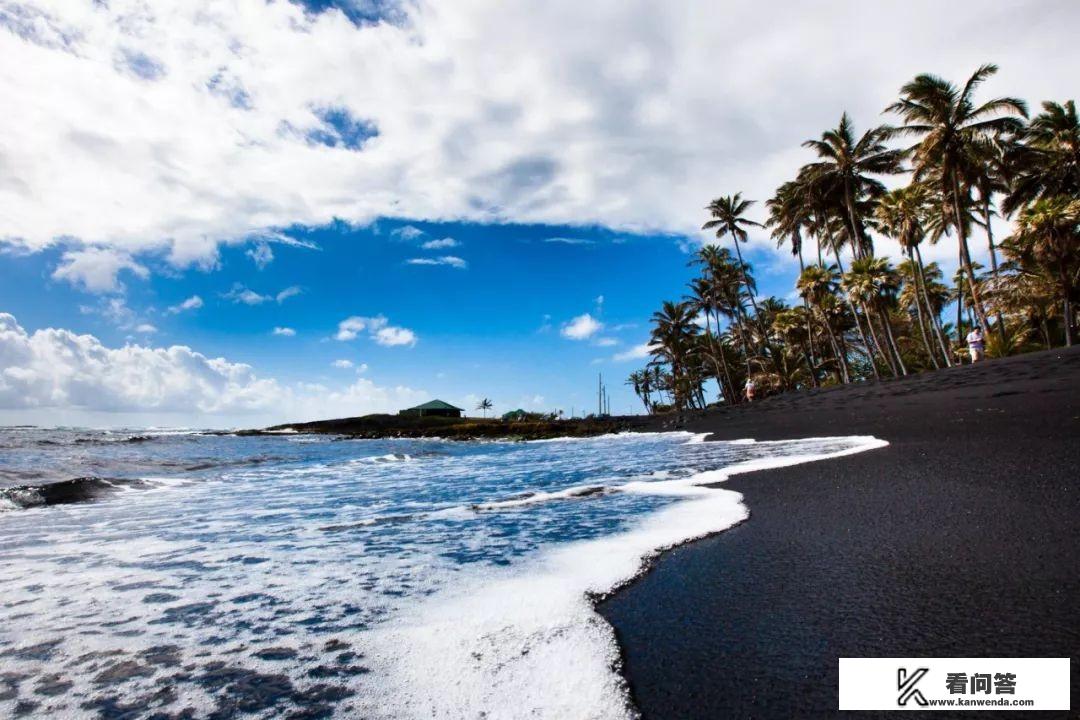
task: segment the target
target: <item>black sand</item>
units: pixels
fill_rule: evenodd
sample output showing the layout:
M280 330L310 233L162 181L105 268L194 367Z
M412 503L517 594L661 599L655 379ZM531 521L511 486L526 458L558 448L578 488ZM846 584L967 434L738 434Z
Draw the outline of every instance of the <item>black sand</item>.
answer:
M715 433L715 439L755 438L760 440L867 433L890 441L890 447L840 459L739 476L724 486L743 493L752 517L740 526L664 554L652 570L599 606L618 633L633 694L644 718L804 718L837 716L837 658L844 656L1072 656L1072 706L1077 712L1080 618L1080 347L1011 358L889 382L788 395L683 420L684 428Z

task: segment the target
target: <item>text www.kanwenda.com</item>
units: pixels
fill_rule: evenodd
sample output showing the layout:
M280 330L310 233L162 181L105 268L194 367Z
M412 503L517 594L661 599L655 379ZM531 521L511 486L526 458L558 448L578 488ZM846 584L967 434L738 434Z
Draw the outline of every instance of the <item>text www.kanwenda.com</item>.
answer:
M980 699L951 698L949 699L930 699L927 701L929 706L938 707L1029 707L1035 705L1035 701L1027 699L1012 699L1002 698Z

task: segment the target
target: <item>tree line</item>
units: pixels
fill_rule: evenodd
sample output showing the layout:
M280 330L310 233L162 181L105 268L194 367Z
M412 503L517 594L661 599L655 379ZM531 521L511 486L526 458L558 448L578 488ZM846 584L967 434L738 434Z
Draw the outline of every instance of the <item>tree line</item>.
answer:
M1044 103L1032 117L1025 102L1012 96L977 100L981 86L998 68L984 64L961 87L931 74L919 75L900 89L899 99L884 110L899 122L859 132L845 112L836 127L802 144L817 156L766 200L763 223L749 217L755 203L738 193L712 200L704 227L731 248L705 244L690 261L698 270L682 300L664 302L652 318L649 364L627 379L648 411L706 407L712 381L724 403L739 403L748 378L762 394L891 377L952 366L963 361L966 333L976 325L984 330L989 358L1073 343L1080 292L1080 125L1074 101ZM743 259L741 247L756 230L767 231L798 258L797 303L758 297L752 265ZM925 262L920 248L946 241L955 245L958 270L947 279L936 262ZM904 256L898 262L875 253L874 233L897 241ZM1012 220L1012 235L998 239L991 223L999 214ZM972 261L972 243L986 243L990 268ZM884 180L894 175L908 183L888 189Z

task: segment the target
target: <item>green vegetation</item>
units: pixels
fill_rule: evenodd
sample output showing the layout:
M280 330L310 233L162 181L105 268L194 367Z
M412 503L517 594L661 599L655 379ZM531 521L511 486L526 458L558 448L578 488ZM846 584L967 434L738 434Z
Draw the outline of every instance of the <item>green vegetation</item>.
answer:
M1029 122L1026 103L1013 97L976 100L982 84L997 72L996 66L984 65L960 87L934 75L920 75L901 88L899 99L885 110L901 122L858 132L845 112L836 127L803 144L818 155L767 201L765 224L749 217L755 203L737 194L716 198L706 208L711 218L703 225L735 250L709 245L699 249L691 263L701 269L682 301L665 301L652 318L651 362L627 379L648 412L706 407L706 387L712 380L725 403L741 403L746 380L754 380L757 395L903 375L963 363L967 332L976 325L984 328L990 358L1073 343L1080 292L1080 123L1074 102L1047 102ZM765 227L799 259L800 272L795 289L802 302L794 307L776 298L757 298L753 267L741 257L749 229ZM949 287L938 264L923 262L921 245L938 242L955 242L959 269ZM904 254L899 263L875 253L873 233L896 240ZM997 244L990 224L998 209L1014 221L1014 233ZM971 260L971 243L986 241L991 263L989 272ZM955 322L944 321L942 312L951 302L956 308ZM891 177L908 183L890 190L883 181Z

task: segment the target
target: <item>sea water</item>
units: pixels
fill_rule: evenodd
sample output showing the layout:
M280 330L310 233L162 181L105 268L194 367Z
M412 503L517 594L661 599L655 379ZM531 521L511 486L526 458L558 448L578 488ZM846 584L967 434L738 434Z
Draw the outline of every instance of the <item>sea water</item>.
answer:
M619 671L619 653L612 630L593 610L592 600L632 578L658 550L735 525L751 513L738 493L713 486L735 472L814 461L884 446L870 437L821 438L780 442L708 442L687 433L634 434L537 442L452 442L436 440L357 440L301 434L243 437L182 431L101 431L0 428L0 717L214 718L248 717L481 718L627 718L635 714Z

